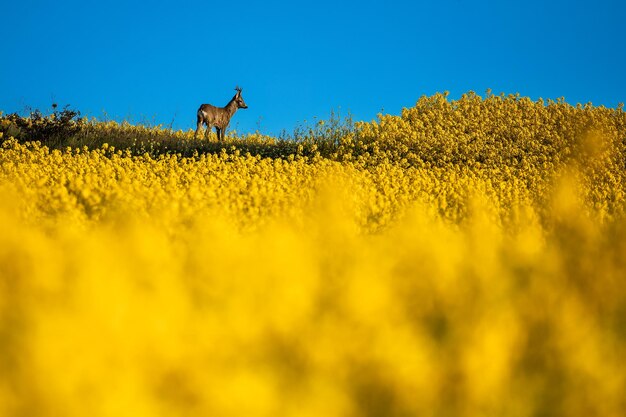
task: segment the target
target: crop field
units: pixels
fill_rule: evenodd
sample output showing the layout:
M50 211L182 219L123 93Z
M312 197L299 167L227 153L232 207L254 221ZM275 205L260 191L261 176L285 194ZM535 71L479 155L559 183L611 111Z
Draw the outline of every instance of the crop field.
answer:
M488 94L482 97L470 92L453 101L445 93L423 98L397 116L380 114L374 122L355 122L332 117L283 137L228 132L225 142L195 140L192 132L83 119L70 110L0 118L0 416L136 417L151 416L516 416L623 416L626 410L626 113L622 109Z

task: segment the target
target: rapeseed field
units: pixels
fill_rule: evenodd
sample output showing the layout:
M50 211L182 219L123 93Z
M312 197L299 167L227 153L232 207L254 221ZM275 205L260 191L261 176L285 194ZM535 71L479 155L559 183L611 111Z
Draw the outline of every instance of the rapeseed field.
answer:
M322 121L287 138L231 134L223 142L194 140L192 132L64 117L60 115L0 116L0 416L539 416L622 416L626 410L626 203L626 115L623 110L487 93L484 98L472 93L451 101L445 93L423 98L397 116L382 114L373 122Z

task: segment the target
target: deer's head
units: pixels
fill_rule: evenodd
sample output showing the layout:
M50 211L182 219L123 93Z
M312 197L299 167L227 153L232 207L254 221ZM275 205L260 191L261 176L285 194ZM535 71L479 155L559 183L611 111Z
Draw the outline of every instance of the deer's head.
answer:
M247 109L248 107L242 97L241 92L242 94L242 90L241 88L237 86L235 89L237 92L234 99L236 103L238 108Z

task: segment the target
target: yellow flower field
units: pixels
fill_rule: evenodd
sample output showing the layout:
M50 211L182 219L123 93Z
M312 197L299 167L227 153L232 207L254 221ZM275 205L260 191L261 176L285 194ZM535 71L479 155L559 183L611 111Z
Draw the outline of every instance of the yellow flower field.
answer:
M626 203L626 117L623 110L530 101L524 98L469 94L454 102L441 95L425 98L399 116L381 115L377 121L356 123L353 130L329 129L321 122L295 144L260 135L230 136L227 144L195 143L188 132L175 132L158 143L164 130L91 122L72 131L77 146L50 146L18 136L27 130L6 117L1 119L0 176L0 416L549 416L622 416L626 410Z

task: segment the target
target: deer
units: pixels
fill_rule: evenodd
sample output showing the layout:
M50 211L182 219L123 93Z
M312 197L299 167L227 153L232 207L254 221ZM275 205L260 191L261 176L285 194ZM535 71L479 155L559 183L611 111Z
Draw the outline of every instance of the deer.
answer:
M234 97L230 100L226 106L222 107L217 107L210 104L202 104L197 111L197 128L194 137L197 137L202 128L203 123L206 127L205 138L209 138L207 137L214 126L216 129L218 142L224 140L225 131L230 122L230 120L238 109L247 109L248 107L241 96L242 90L238 85L235 89L237 92Z

